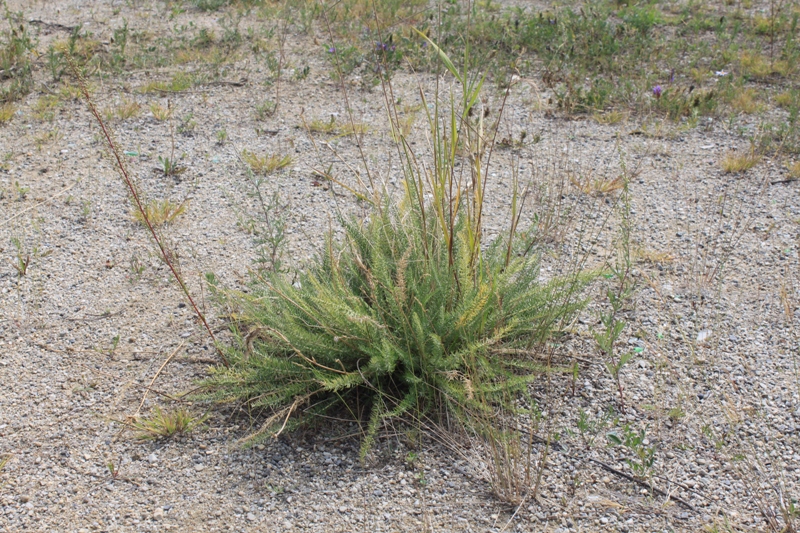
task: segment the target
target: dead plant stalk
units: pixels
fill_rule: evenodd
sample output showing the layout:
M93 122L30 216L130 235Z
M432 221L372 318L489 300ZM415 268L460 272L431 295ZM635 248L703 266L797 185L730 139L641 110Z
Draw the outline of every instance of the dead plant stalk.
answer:
M147 213L146 204L134 180L126 167L124 160L110 130L96 107L89 91L85 80L72 58L68 58L69 65L77 79L80 89L89 109L99 126L108 150L113 157L113 161L116 169L126 186L136 209L140 214L142 219L154 241L162 259L179 285L183 293L217 349L218 356L225 367L229 367L229 362L217 345L216 338L205 317L192 296L176 264L174 251L169 249L151 221Z

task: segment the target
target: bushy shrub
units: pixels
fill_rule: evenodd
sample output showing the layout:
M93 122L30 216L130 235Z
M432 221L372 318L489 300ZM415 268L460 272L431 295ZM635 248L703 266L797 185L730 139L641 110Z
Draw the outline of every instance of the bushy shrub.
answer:
M405 168L404 193L396 199L385 193L374 201L366 219L341 219L345 237L339 245L329 234L325 251L296 281L276 272L256 280L248 294L233 294L220 289L216 291L235 311L239 343L226 349L231 368L219 368L206 383L209 397L219 401L243 402L271 413L254 438L267 436L304 420L300 414L320 413L336 406L367 406L369 421L365 446L385 418L406 414L435 417L445 412L461 417L496 402L513 401L515 391L521 391L542 370L527 355L549 337L582 306L578 294L586 278L578 273L569 278L541 281L536 254L513 254L514 229L487 247L480 244L485 168L481 167L486 146L480 112L472 113L483 81L467 79L439 49L435 49L463 89L460 101L451 101L442 119L437 100L429 117L432 161L425 173L402 136L396 137ZM470 177L464 182L456 163L469 167Z

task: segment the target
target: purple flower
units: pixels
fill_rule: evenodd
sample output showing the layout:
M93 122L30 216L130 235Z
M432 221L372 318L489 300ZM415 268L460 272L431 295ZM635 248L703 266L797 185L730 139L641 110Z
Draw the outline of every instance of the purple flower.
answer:
M661 86L660 85L656 85L652 90L654 95L657 99L660 99L663 91Z
M335 47L333 46L332 46L328 49L328 53L330 54L334 54L336 51Z

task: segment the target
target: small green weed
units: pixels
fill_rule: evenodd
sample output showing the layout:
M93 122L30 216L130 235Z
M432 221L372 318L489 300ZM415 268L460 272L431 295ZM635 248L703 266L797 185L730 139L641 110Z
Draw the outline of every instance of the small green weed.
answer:
M15 256L12 265L16 271L18 276L21 277L25 276L31 261L31 254L27 252L24 248L22 241L19 237L11 237L11 243L15 250Z
M800 161L798 161L789 166L789 174L790 178L795 179L800 179Z
M276 102L269 100L265 100L265 101L257 105L255 109L255 115L257 120L263 121L272 116L275 112L277 108Z
M158 171L162 172L165 177L175 177L185 172L188 169L184 166L179 165L177 161L173 158L158 156L158 160L161 166Z
M127 120L136 116L140 113L141 107L136 101L125 100L124 101L112 107L107 108L104 112L104 115L107 121L111 121L115 119L122 120Z
M34 117L38 120L50 122L54 121L56 110L62 106L58 96L52 95L46 95L39 98L32 107Z
M735 111L748 114L753 114L763 109L762 105L759 102L758 93L753 89L746 89L738 92L736 96L730 101L731 105Z
M11 121L16 111L14 104L10 102L6 102L8 103L0 104L0 124L6 124Z
M622 369L635 355L637 350L616 355L615 346L626 326L626 322L619 318L637 288L631 274L634 260L631 245L632 230L631 207L625 163L621 160L623 171L621 194L618 206L621 221L617 247L617 254L614 264L608 266L610 273L605 277L610 281L606 291L609 307L607 311L600 313L600 320L603 327L598 330L592 330L592 334L602 354L606 356L605 367L616 383L620 402L620 410L625 414L625 399L621 376Z
M133 254L129 261L129 274L128 278L131 283L135 282L140 280L146 268L145 264L137 254Z
M169 104L166 108L155 102L153 102L148 106L154 118L159 121L164 121L169 119L172 115L172 108Z
M264 176L268 175L278 170L289 166L292 162L291 156L287 155L282 156L278 154L273 154L260 156L244 149L241 154L242 159L250 168L254 174Z
M198 10L203 11L214 11L218 10L228 4L229 0L191 0L191 2Z
M18 181L14 181L14 189L17 195L17 201L22 201L26 199L27 195L30 190L30 187L20 185Z
M145 214L149 223L156 227L172 223L181 215L185 213L188 205L187 200L180 203L174 202L168 199L163 200L150 200L144 207L144 216L139 209L133 210L132 215L135 221L145 224Z
M358 122L353 123L347 122L343 124L337 123L335 116L332 115L329 121L318 120L314 120L307 126L309 131L314 133L335 134L340 136L361 135L365 134L369 130L365 124ZM407 129L411 129L409 125Z
M655 445L650 445L646 435L646 429L641 429L636 431L627 424L623 427L621 432L612 432L607 434L607 438L611 446L624 446L635 455L635 459L627 459L626 462L637 477L648 480L651 475L657 449Z
M37 150L41 150L44 145L52 143L62 138L62 135L57 127L52 129L47 130L36 135L33 140L37 148Z
M587 450L592 448L597 437L600 432L607 428L613 416L613 411L606 412L601 419L597 420L592 418L582 407L579 411L579 416L576 425L579 434Z
M197 123L194 119L193 113L189 113L180 119L177 129L177 132L185 136L192 136L197 128Z
M726 173L742 173L756 166L761 159L760 155L752 149L744 153L735 151L730 151L726 153L720 163L722 170Z
M11 13L3 2L5 18L8 24L8 29L0 33L0 83L0 99L0 103L11 102L19 100L29 93L33 87L32 61L35 50L35 42L28 32L26 26Z
M208 413L197 417L184 408L180 408L169 411L164 411L160 407L156 406L149 417L144 417L137 420L132 423L132 427L137 433L137 438L141 440L151 440L174 437L188 433L199 427L209 418Z
M787 91L779 93L775 98L775 103L780 107L788 109L794 106L800 105L800 90L796 90L792 91Z
M176 93L184 91L191 88L197 81L195 77L190 74L183 73L179 73L174 75L170 81L156 81L150 82L139 88L139 92L146 94L153 93Z

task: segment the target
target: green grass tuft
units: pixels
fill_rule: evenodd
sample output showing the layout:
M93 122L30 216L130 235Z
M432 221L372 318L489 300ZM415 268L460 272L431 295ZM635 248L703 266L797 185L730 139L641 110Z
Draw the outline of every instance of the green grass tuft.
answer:
M138 419L132 423L132 427L137 433L137 438L144 440L153 440L161 438L168 438L188 433L192 431L203 424L209 418L208 414L197 417L184 408L180 408L172 411L165 411L156 406L150 416Z
M273 154L261 156L247 150L243 150L241 156L243 161L248 164L254 174L265 176L271 174L276 171L289 166L292 162L292 158L288 155L282 156L278 154Z
M179 216L185 213L188 205L187 200L178 204L168 199L164 200L151 200L144 206L144 216L139 209L133 210L132 215L134 219L142 224L145 224L144 217L146 215L148 221L155 227L160 226L174 222Z

